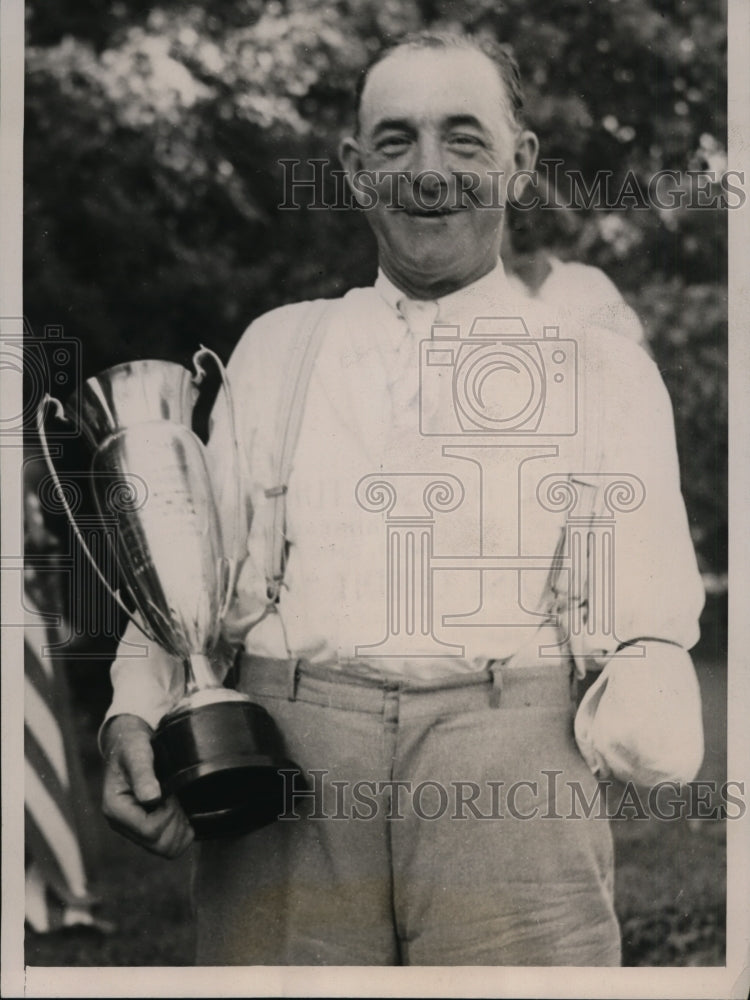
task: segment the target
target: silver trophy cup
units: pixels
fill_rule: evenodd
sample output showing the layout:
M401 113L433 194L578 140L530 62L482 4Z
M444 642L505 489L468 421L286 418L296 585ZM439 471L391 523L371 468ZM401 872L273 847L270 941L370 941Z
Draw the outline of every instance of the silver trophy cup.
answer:
M67 421L75 411L92 450L91 481L98 512L103 521L116 525L115 562L135 610L128 608L116 592L111 595L145 635L184 664L184 694L159 724L153 740L156 773L166 794L176 794L199 839L247 832L270 823L284 811L285 781L279 770L294 767L285 759L282 740L269 714L242 694L221 685L213 668L222 625L234 593L238 566L241 503L237 448L230 391L225 371L217 355L203 347L194 357L195 377L179 364L145 359L118 365L87 381L67 408L47 395L38 410L37 423L45 457L63 505L66 500L48 449L44 427L46 408L54 404L59 418ZM236 485L234 524L224 531L235 536L225 539L202 443L192 429L193 413L204 372L200 362L209 357L221 373L228 416L227 441L219 442L220 452L233 466L232 480ZM66 507L73 530L104 585L108 585L79 532L72 511ZM134 501L132 484L135 476L145 484L145 497Z

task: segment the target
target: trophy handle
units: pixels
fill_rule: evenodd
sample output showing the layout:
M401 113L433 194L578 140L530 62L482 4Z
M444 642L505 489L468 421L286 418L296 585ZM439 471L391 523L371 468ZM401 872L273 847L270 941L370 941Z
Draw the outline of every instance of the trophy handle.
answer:
M49 451L44 426L44 420L48 406L54 406L56 418L65 423L69 422L61 402L46 392L37 409L36 416L36 425L46 465L55 484L61 504L65 512L70 525L83 551L96 574L106 590L118 606L143 634L148 640L159 643L157 639L144 627L127 607L121 598L118 591L113 590L108 581L101 571L82 536L76 523L74 515L67 500Z
M225 618L234 595L240 564L240 546L241 518L243 506L242 485L239 473L240 465L240 454L235 422L233 401L228 378L225 367L215 352L201 345L200 349L194 354L192 361L195 370L194 385L199 386L206 373L200 362L207 357L213 362L221 378L224 394L229 430L234 453L234 467L236 471L234 534L232 547L233 555L224 559L227 566L227 580L225 598L219 613L221 621Z

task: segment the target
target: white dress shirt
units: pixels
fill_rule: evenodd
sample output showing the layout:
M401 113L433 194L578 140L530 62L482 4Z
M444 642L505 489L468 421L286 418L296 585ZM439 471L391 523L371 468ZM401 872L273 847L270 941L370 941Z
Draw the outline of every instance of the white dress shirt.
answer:
M615 515L614 624L611 641L578 635L578 655L608 657L622 641L653 637L689 649L696 641L703 594L681 495L670 400L655 365L635 343L604 329L573 329L543 302L535 302L507 278L501 264L474 284L416 309L439 326L446 341L468 338L475 318L523 317L532 343L544 341L544 327L558 326L560 341L575 341L577 352L564 377L576 379L576 414L563 413L567 403L552 380L551 341L542 348L548 379L546 403L561 428L576 431L559 435L552 416L538 435L424 434L420 428L420 410L429 427L451 418L442 412L454 403L450 383L420 382L420 341L429 338L428 330L410 330L404 315L415 311L382 272L373 287L355 289L330 304L323 341L313 369L287 497L289 555L280 602L268 615L263 565L265 488L273 484L271 427L279 418L275 396L283 376L273 341L287 325L303 322L305 304L286 305L257 319L239 342L228 365L242 455L241 477L251 522L235 599L224 632L253 655L304 659L425 679L480 669L490 660L508 657L538 638L537 629L549 608L550 567L565 524L565 511L545 509L537 496L541 481L589 471L634 477L644 485L645 498L636 510ZM455 510L435 513L430 527L434 557L453 557L453 565L432 573L429 611L436 645L422 655L377 654L388 627L388 526L394 517L425 513L408 491L430 477L451 476L461 484L463 499ZM146 658L132 653L143 637L130 625L112 668L114 699L107 717L129 711L155 725L181 693L182 669L155 646ZM387 514L365 509L357 496L357 483L378 473L398 484L404 506ZM225 526L236 477L224 448L216 444L226 423L217 405L210 457ZM475 562L463 570L459 564L481 556L515 556L535 561L529 570L482 572Z

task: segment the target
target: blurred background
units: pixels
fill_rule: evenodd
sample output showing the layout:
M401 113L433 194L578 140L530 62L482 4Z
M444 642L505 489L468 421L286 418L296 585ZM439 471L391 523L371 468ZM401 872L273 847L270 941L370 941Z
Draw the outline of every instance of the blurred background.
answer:
M512 44L525 82L527 119L540 137L541 155L592 182L597 171L607 171L614 193L633 177L643 192L657 171L674 170L688 187L691 172L703 172L704 208L656 208L635 195L614 208L589 206L546 214L543 241L556 256L601 267L634 310L673 399L685 499L708 598L696 661L703 691L707 749L701 779L726 780L727 352L727 228L719 181L726 166L726 10L721 0L471 0L462 4L438 0L348 0L340 3L245 0L215 5L137 0L28 0L24 156L24 306L28 354L48 382L70 391L78 380L121 360L150 355L186 363L201 342L227 357L249 321L272 307L303 298L338 295L375 277L375 247L361 212L310 208L311 192L299 191L302 210L280 210L289 195L281 160L298 160L297 177L311 177L308 160L330 158L352 117L355 81L381 44L421 27L465 27ZM70 739L81 764L82 786L74 804L89 881L102 919L27 930L28 965L179 965L189 961L188 897L189 858L172 864L150 857L108 831L97 813L101 769L94 737L109 698L107 668L119 626L101 593L83 607L45 582L36 574L37 602L59 602L67 629L54 659L68 689ZM725 823L630 819L616 821L618 910L623 926L626 965L722 964L724 960ZM62 570L73 544L60 510L48 503L42 514ZM336 178L325 177L322 201L336 201ZM29 436L29 468L37 461Z

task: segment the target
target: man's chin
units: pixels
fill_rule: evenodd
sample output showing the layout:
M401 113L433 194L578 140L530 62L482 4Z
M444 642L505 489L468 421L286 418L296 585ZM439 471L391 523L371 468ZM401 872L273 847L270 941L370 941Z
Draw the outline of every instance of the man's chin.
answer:
M478 261L474 263L475 249L454 238L450 239L431 239L428 235L414 241L411 249L412 253L405 257L405 262L410 263L414 271L424 274L433 274L436 278L446 276L454 277L463 273L472 273L481 265Z
M396 267L392 264L384 269L397 286L404 288L412 297L428 299L441 297L469 284L476 278L472 276L487 272L488 268L479 264L472 270L466 267L466 258L454 248L452 253L431 253L422 245L421 252L409 257L408 262L401 261Z

